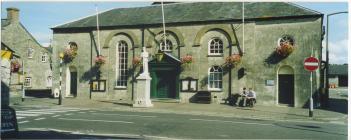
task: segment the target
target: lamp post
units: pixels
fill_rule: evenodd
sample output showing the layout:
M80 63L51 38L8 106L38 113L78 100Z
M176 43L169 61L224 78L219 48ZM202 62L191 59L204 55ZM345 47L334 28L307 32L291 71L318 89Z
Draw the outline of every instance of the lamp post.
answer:
M59 89L59 98L58 105L62 105L62 67L64 54L61 52L60 54L59 52L60 64L60 70L59 68L60 72L60 76Z
M342 11L344 12L338 12L327 14L327 23L326 27L327 25L326 38L326 68L325 81L326 95L322 98L326 99L324 100L325 102L325 107L328 107L329 105L329 78L328 80L329 72L329 52L328 41L329 37L328 39L329 29L329 17L335 15L341 14L348 13L347 11Z

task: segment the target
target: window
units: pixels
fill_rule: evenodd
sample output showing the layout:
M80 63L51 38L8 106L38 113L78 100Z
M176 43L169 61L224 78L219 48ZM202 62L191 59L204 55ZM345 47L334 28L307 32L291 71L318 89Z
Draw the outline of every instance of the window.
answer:
M211 90L222 90L222 68L219 66L214 66L209 69L208 84L209 82L208 86L208 89Z
M24 82L24 86L27 87L31 87L31 77L26 77Z
M223 55L223 41L218 38L213 38L215 39L210 40L208 44L208 55Z
M118 88L126 88L127 86L128 72L127 68L128 56L128 44L124 41L120 41L117 46L117 56L116 63L117 61L116 68L116 73L117 77L116 86Z
M160 50L163 51L169 52L172 51L172 42L170 40L166 40L166 46L163 39L160 44Z
M28 48L27 53L28 58L33 58L34 53L34 49L32 48Z
M47 53L43 53L43 55L41 57L41 61L43 62L47 62L47 57L48 57Z

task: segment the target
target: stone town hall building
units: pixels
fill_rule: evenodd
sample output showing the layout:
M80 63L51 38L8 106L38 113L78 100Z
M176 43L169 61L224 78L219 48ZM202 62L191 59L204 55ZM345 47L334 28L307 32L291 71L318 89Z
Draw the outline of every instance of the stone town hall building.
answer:
M151 96L152 100L163 99L173 99L182 103L191 102L196 99L195 95L200 91L209 91L211 95L211 103L222 103L229 95L241 92L243 87L252 88L256 91L259 104L274 105L289 105L297 107L301 107L307 104L310 94L310 73L304 70L303 63L304 59L310 56L313 49L313 56L321 59L322 25L323 14L291 3L244 3L244 25L242 18L242 3L232 2L202 2L198 3L174 3L164 5L166 28L166 46L163 40L163 33L161 5L154 5L145 7L113 9L99 14L100 42L98 42L98 35L96 25L96 15L89 16L78 20L53 27L53 56L54 78L59 79L60 58L58 53L66 51L77 52L64 57L65 61L62 65L62 92L64 96L73 96L79 98L90 98L95 99L102 98L131 102L136 89L136 78L141 70L140 66L132 64L140 55L143 45L150 54L149 68L152 79L151 84ZM313 75L313 92L316 101L319 93L322 84L320 76L322 70L318 69ZM241 59L239 63L231 67L227 66L226 59L233 54L239 55ZM94 62L101 43L101 54L107 61L99 67ZM58 92L60 82L56 79L53 84L54 91ZM181 63L186 56L193 57L190 64ZM289 48L282 53L278 53L279 48L283 47L286 42Z

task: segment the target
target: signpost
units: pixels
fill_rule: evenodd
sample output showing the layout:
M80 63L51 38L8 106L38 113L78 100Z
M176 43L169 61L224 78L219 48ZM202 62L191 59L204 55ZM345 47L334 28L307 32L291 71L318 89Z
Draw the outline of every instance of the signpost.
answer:
M309 117L313 117L313 97L312 99L313 93L312 80L312 76L313 70L314 72L317 68L318 70L319 64L319 60L316 58L311 56L311 57L306 58L304 61L304 68L308 71L310 71L310 79L311 87L310 102L309 113Z

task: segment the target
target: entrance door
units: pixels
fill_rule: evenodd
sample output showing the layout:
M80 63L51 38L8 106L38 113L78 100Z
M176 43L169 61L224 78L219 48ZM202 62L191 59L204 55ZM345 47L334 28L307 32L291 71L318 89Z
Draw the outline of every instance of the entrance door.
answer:
M70 88L70 92L72 96L76 97L77 95L77 72L71 72L70 74L71 78L70 81L71 79Z
M280 104L284 104L293 105L294 103L294 75L288 74L279 74L279 97L278 95L279 99L278 100Z
M176 77L174 73L175 72L167 71L157 71L153 74L152 75L152 85L154 90L152 92L152 97L157 98L175 98L176 96L176 90L175 85Z

